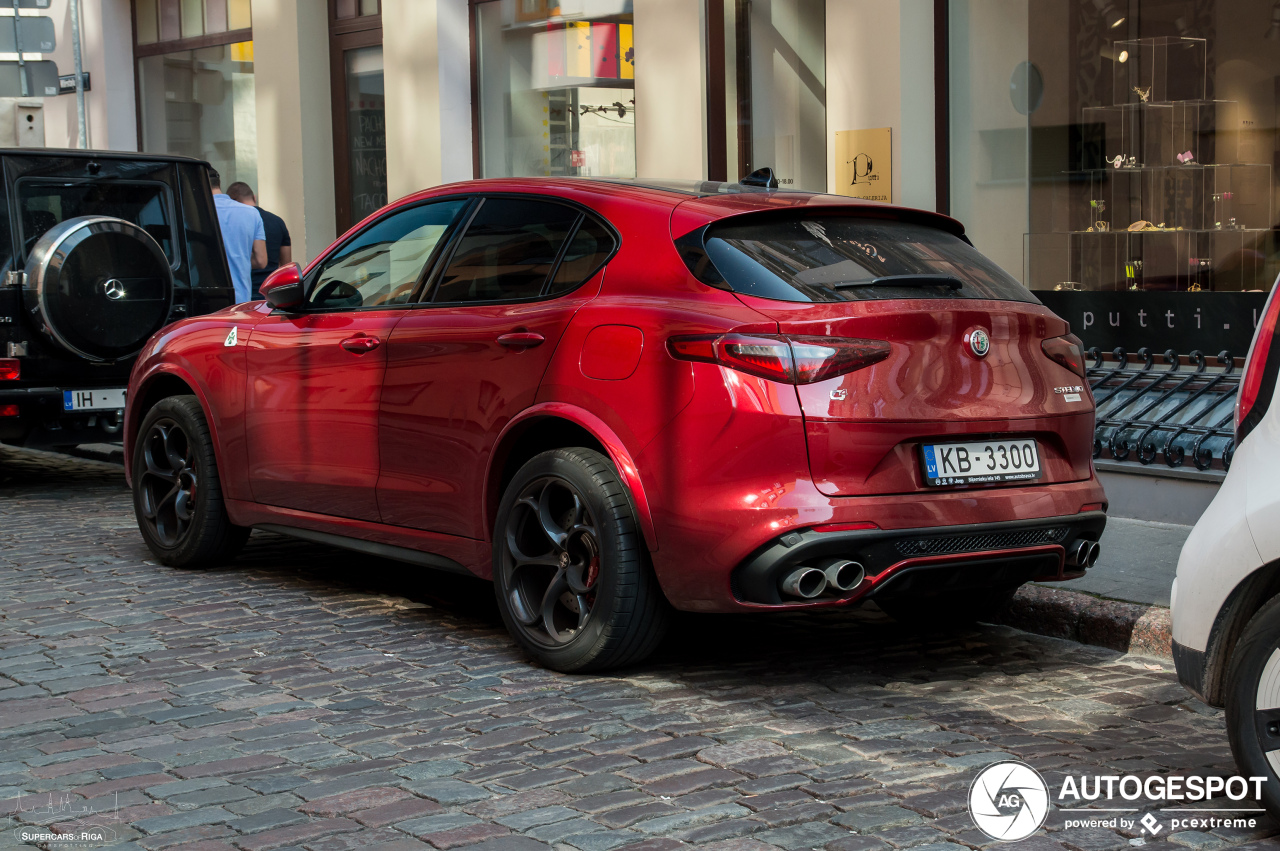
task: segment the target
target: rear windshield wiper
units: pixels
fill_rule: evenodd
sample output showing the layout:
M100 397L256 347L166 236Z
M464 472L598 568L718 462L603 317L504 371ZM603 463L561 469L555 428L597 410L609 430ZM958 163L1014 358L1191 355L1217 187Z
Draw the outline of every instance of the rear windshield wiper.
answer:
M964 283L959 279L951 275L911 274L879 277L869 280L841 282L834 284L834 288L867 287L943 287L954 290L963 289Z

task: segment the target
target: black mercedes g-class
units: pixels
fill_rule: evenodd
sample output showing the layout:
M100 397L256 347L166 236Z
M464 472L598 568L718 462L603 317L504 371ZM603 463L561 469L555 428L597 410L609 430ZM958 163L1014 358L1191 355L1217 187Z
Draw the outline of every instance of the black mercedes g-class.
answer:
M234 293L209 183L207 162L181 157L101 151L0 149L0 430L0 443L50 448L117 441L123 417L124 395L134 358L154 332L183 317L212 312L233 303Z

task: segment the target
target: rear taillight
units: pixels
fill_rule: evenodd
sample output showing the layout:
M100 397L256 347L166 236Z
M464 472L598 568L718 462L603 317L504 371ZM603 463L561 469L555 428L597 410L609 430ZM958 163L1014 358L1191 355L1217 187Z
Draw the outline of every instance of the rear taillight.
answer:
M0 417L18 417L20 414L19 406L16 404L6 404L4 405L0 405Z
M1086 378L1086 369L1082 342L1074 335L1068 335L1046 339L1041 344L1042 350L1047 357L1076 374L1081 378Z
M1276 329L1280 305L1275 293L1280 287L1280 278L1268 298L1264 312L1250 347L1237 398L1235 414L1236 446L1240 445L1244 438L1261 420L1267 411L1275 389L1279 359L1273 351L1277 341Z
M822 337L727 334L672 337L668 342L669 353L678 359L719 364L742 372L771 380L795 384L810 384L860 369L885 359L891 351L889 344L881 341Z
M21 364L18 359L0 359L0 381L17 380L20 378Z

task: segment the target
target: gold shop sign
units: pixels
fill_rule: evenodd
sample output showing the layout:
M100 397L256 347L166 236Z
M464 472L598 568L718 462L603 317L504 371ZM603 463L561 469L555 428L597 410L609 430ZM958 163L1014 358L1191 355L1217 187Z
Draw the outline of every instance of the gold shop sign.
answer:
M835 132L836 184L835 190L836 194L889 203L893 201L891 127Z

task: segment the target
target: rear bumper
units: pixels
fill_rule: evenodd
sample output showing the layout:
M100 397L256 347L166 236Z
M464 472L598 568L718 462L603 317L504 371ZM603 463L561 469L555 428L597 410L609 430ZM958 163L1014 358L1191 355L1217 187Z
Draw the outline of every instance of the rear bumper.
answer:
M1066 546L1083 535L1095 541L1105 523L1105 514L1092 508L1107 501L1101 485L1094 479L1034 486L833 499L816 492L811 482L797 478L775 489L782 497L755 509L744 508L744 497L760 493L738 485L726 498L724 485L664 490L655 515L663 548L651 555L662 587L673 606L687 611L724 612L847 605L862 599L877 585L877 594L924 593L947 573L976 572L986 585L1019 584L1032 578L1071 579L1083 572L1062 570ZM777 574L786 567L820 555L872 557L873 563L865 565L869 577L881 577L854 596L785 603L775 594ZM1026 542L975 543L962 551L893 553L897 542L909 539L1066 526L1067 532L1056 539L1036 539ZM837 533L816 531L827 525L873 523L877 528ZM868 553L846 549L853 542L878 541L881 546ZM780 542L794 532L805 547L782 547ZM995 560L984 566L976 564L979 559ZM972 574L954 581L971 582ZM752 499L751 506L766 500Z
M89 443L112 443L121 441L122 413L111 411L99 411L65 412L63 405L63 389L56 387L0 387L0 406L18 405L18 416L0 418L0 442L35 448L49 448Z
M839 557L861 563L867 577L850 592L815 601L819 605L843 605L870 598L890 596L939 596L971 588L1018 586L1030 580L1057 581L1084 576L1084 567L1067 566L1064 555L1082 539L1097 542L1105 526L1106 515L1099 510L1073 515L1001 522L888 530L821 531L811 528L779 536L737 567L731 576L731 588L736 601L751 606L787 606L815 604L784 599L778 590L782 577L799 566L812 565L824 558Z

